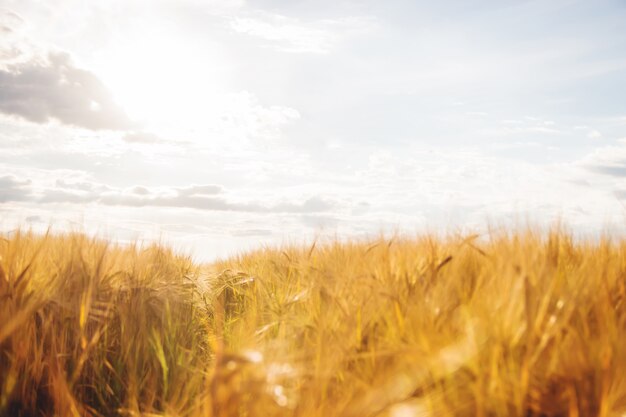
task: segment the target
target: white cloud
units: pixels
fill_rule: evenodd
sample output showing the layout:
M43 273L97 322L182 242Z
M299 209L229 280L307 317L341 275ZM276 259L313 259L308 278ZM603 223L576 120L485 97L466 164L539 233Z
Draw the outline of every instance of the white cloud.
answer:
M255 95L247 91L223 95L211 108L213 112L204 115L203 125L207 128L214 138L219 141L220 137L229 141L235 140L260 141L272 141L281 138L284 128L302 118L299 111L288 106L272 105L263 105Z
M270 46L280 51L296 53L328 53L341 41L351 36L369 32L376 27L376 20L368 17L350 17L335 19L327 19L312 21L306 21L278 14L257 11L250 16L234 17L229 25L236 32L242 33L268 41Z
M20 61L26 55L25 51L31 48L26 41L22 33L24 24L24 19L19 15L13 11L0 9L0 68L2 68L8 63L15 63Z

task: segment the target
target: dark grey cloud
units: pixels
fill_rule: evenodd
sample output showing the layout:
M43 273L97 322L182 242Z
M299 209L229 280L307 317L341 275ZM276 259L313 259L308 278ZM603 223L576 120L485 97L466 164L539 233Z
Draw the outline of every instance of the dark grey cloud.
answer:
M0 112L19 117L37 123L45 123L53 119L65 124L95 130L129 130L135 125L120 107L115 103L111 94L103 83L91 72L75 67L67 53L50 53L46 60L34 60L9 66L0 70Z
M27 201L32 198L31 191L31 180L19 180L15 177L11 175L7 175L3 176L0 176L0 203Z

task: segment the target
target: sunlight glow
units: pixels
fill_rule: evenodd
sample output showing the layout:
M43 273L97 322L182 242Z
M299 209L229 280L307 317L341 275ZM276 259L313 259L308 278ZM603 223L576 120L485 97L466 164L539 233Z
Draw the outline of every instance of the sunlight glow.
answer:
M129 40L108 51L99 64L97 70L110 88L119 103L133 119L141 123L144 127L155 130L181 124L188 128L193 128L202 122L203 116L218 104L213 101L224 88L225 80L218 67L219 54L205 47L201 50L193 44L165 34L154 36L155 30Z

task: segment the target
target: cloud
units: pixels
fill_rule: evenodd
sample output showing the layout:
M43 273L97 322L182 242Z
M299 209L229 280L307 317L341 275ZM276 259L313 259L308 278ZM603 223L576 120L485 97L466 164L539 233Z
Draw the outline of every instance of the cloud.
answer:
M185 140L178 140L166 139L159 135L146 131L133 131L129 132L125 132L121 137L122 141L130 145L151 147L167 147L170 149L177 148L188 149L192 142Z
M140 186L135 186L127 188L115 188L102 184L83 181L77 182L70 182L60 179L55 182L53 187L39 187L35 191L30 180L19 181L13 176L0 177L0 202L29 202L43 204L63 203L76 204L97 204L106 206L139 207L185 208L209 211L223 211L253 213L315 213L326 212L334 208L334 203L317 196L311 197L301 202L282 202L268 205L258 201L232 201L223 195L224 191L221 186L212 184L194 185L182 187L169 187L151 188Z
M329 211L334 205L318 197L312 197L301 203L284 203L272 205L265 205L259 202L238 202L230 201L224 197L216 195L216 186L209 185L183 188L175 188L164 193L152 193L143 195L122 193L110 193L94 198L94 202L105 205L114 206L147 207L189 208L198 210L243 212L252 213L313 213ZM80 200L72 201L73 195L68 202L85 202Z
M11 34L17 32L24 23L24 19L18 14L10 10L6 10L0 9L0 31L5 34Z
M591 172L612 177L626 177L626 146L612 145L614 146L606 146L598 148L577 162L577 165Z
M102 82L91 72L75 67L67 53L49 53L46 59L34 59L24 62L10 65L4 69L0 69L0 112L10 115L17 116L36 123L45 123L53 119L65 124L95 130L126 130L132 128L134 124L120 107L115 103L111 94Z
M325 212L331 210L335 206L333 203L318 196L309 198L302 203L297 204L291 203L285 203L279 204L268 209L269 211L276 212L305 213Z
M600 164L592 165L588 168L592 171L597 173L615 177L626 177L626 160L621 163L621 164L617 163L602 165Z
M133 194L144 195L149 195L150 191L146 188L142 186L136 186L132 188L131 191Z
M340 220L332 216L324 215L302 215L299 220L305 225L312 228L317 229L337 226Z
M150 144L155 144L166 143L163 139L156 135L148 132L131 132L133 133L128 133L123 136L122 140L129 143Z
M268 107L260 103L257 96L245 90L240 92L227 94L221 97L219 104L215 109L214 118L209 117L212 127L216 133L233 138L244 138L256 140L272 141L282 137L283 129L301 118L299 111L291 107L274 105ZM202 115L204 120L208 116Z
M46 190L41 198L36 201L44 204L49 203L89 203L95 201L95 198L91 194L76 192L67 191L62 189L55 189L51 190Z
M33 48L25 40L22 33L25 25L24 19L18 14L12 11L0 9L0 66L4 64L17 62L24 59L28 56L28 51Z
M376 26L375 19L367 17L350 17L335 19L326 19L308 22L278 14L258 11L250 16L233 18L230 25L231 29L238 33L242 33L268 41L269 45L280 51L294 53L316 53L321 54L328 53L341 40L353 35L367 32Z
M241 230L234 230L230 232L231 235L235 237L246 237L263 236L268 237L266 236L270 236L274 233L270 230L266 229L243 229Z
M59 179L55 182L56 188L75 190L90 192L104 192L112 190L110 187L104 185L91 183L86 181L76 182L68 182L63 179Z
M0 203L15 202L28 201L31 197L30 187L31 181L27 180L21 181L11 175L0 176Z
M217 185L191 185L193 186L178 188L177 190L178 194L186 196L193 195L212 195L221 193L223 190L221 186Z
M119 193L112 193L93 198L93 202L110 206L147 207L188 208L200 210L215 211L258 212L264 212L268 210L265 207L257 203L241 203L229 201L222 197L209 196L205 194L183 194L177 193L173 195L169 194L153 194L143 195Z

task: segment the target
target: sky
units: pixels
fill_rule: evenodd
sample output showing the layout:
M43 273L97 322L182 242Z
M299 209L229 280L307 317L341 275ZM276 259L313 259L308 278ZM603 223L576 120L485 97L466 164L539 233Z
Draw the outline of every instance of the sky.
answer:
M80 231L123 242L136 240L164 242L205 261L268 245L309 242L317 237L368 238L382 233L479 232L530 224L547 227L560 221L577 234L625 233L626 211L626 5L623 1L527 0L424 1L420 0L0 0L0 232L18 229Z

